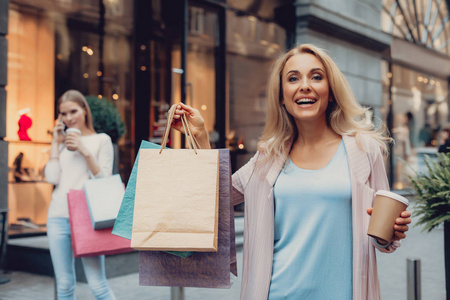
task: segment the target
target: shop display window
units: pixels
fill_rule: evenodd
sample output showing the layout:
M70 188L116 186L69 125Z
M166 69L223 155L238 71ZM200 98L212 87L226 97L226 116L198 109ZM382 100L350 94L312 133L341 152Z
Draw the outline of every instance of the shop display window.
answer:
M51 131L53 127L54 91L54 26L47 16L31 12L21 12L17 10L10 10L9 16L8 51L7 120L7 139L9 143L8 209L9 209L8 221L12 230L19 229L24 226L35 231L45 230L47 209L51 200L52 186L45 181L43 170L49 156L51 140Z
M52 131L56 116L55 104L59 96L68 89L79 89L83 94L97 96L111 102L117 108L128 128L132 124L131 57L131 37L133 25L133 1L116 0L112 1L58 0L33 1L28 0L11 0L9 8L8 40L7 85L6 139L9 143L8 156L9 175L8 180L8 221L11 234L20 233L25 229L29 232L44 232L53 186L45 181L43 170L50 154ZM118 141L119 171L129 174L134 157L131 145L131 134L128 130L126 136Z
M426 173L427 169L424 160L425 155L435 158L438 147L444 142L441 136L441 130L449 124L448 84L446 80L396 65L392 65L392 73L388 72L388 64L385 60L382 65L384 90L383 94L384 102L383 111L384 119L388 124L389 101L392 101L392 125L390 129L391 135L395 141L391 155L393 156L392 165L389 169L393 176L392 188L400 190L411 188L409 176L414 176L418 173ZM392 79L391 95L393 99L389 99L389 83Z

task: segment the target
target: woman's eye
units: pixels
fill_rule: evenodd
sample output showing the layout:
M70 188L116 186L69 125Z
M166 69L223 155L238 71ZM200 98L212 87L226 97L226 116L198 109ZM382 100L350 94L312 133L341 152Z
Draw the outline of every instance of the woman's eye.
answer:
M289 80L287 81L292 82L297 81L297 78L295 77L291 77L287 79Z
M318 75L315 75L311 78L314 80L322 80L323 79L322 76L317 74Z

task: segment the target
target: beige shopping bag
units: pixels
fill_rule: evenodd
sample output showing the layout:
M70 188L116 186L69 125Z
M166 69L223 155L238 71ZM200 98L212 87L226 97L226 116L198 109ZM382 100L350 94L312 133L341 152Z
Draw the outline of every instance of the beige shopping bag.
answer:
M189 149L164 149L167 139L175 108L175 105L170 109L161 149L140 149L137 175L131 247L140 250L183 251L189 251L210 252L217 251L218 227L218 190L219 154L218 150L207 150L197 149L196 144L186 126Z

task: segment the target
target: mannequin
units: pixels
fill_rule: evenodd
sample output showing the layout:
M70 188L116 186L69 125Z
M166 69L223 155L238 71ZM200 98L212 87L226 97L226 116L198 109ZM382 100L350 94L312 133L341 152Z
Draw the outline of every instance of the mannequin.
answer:
M28 135L27 131L32 125L32 119L24 113L24 114L21 115L19 120L18 122L19 128L18 133L17 131L20 140L29 141L31 141L31 139Z

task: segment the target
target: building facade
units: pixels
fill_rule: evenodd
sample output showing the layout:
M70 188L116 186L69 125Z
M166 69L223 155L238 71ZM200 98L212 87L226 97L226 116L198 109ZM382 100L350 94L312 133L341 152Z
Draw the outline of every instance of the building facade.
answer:
M43 168L48 157L54 121L57 117L55 103L62 92L72 88L110 102L116 107L125 123L128 132L118 142L119 172L127 182L141 140L160 141L167 111L171 104L182 101L200 109L205 118L213 147L230 147L234 170L243 165L255 151L265 123L267 79L271 64L276 56L297 43L313 43L326 49L344 73L358 101L367 108L378 124L386 123L396 141L386 165L392 187L401 190L408 189L408 174L422 168L422 154L433 154L440 143L439 132L449 121L450 30L448 1L338 0L216 0L98 0L94 1L78 0L0 0L0 176L9 180L0 182L1 203L9 207L10 227L19 229L23 220L44 226L52 189L43 176ZM183 147L182 136L173 134L170 147ZM18 133L24 129L30 140L21 139Z
M449 1L420 1L408 0L398 1L392 0L374 1L352 0L333 1L329 0L296 0L296 43L313 42L328 50L345 75L358 101L364 106L370 107L375 117L386 124L395 142L391 149L391 155L386 163L391 187L396 190L406 191L411 188L409 176L415 176L416 172L423 173L427 171L423 160L425 155L435 156L437 147L444 142L440 135L442 128L450 126L449 106L450 44Z
M9 0L1 0L0 3L0 196L0 211L3 212L7 210L8 206L8 193L7 195L8 182L7 178L8 172L8 142L4 140L6 136L6 91L5 87L7 83L7 41L5 37L8 32L8 11ZM6 216L6 214L2 214L2 221ZM3 235L0 238L3 238Z
M265 108L264 97L268 71L273 57L285 50L288 37L286 19L280 11L293 5L290 1L277 1L262 3L235 1L137 0L133 1L115 0L102 1L68 0L13 0L6 4L10 19L3 19L9 27L7 38L9 47L1 52L6 59L2 69L8 80L6 106L2 108L6 126L5 138L9 152L1 152L8 180L3 189L9 193L8 198L10 234L20 234L24 231L45 232L46 215L53 187L45 181L43 170L49 155L52 128L57 117L55 106L58 98L68 89L76 89L88 96L95 96L115 105L125 123L127 132L118 142L119 170L123 180L127 181L141 140L160 141L167 111L171 104L183 101L201 110L206 120L214 147L231 147L236 161L243 160L249 151L256 149L256 138L261 132L264 124ZM170 141L170 147L183 147L182 137L174 134ZM291 29L294 14L291 9Z

